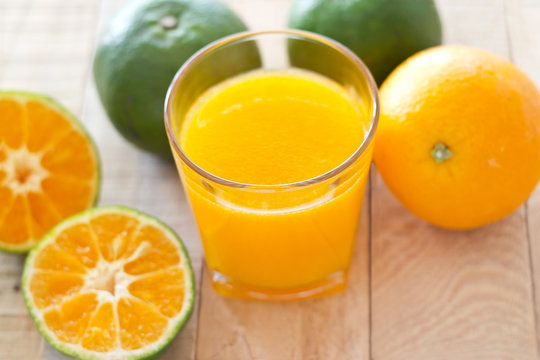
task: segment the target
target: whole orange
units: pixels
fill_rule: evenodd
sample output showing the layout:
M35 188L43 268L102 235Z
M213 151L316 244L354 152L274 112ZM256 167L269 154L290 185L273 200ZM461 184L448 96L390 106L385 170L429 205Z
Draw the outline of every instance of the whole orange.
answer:
M384 181L395 195L412 213L431 223L445 228L462 229L478 227L495 221L509 214L527 199L540 178L540 94L528 77L509 61L483 50L462 46L439 46L416 54L399 66L383 84L380 90L381 110L380 123L375 144L374 161Z

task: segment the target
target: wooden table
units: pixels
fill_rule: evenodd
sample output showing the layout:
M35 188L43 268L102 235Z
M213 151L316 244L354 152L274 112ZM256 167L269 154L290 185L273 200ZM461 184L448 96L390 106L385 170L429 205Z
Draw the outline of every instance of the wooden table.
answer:
M0 88L43 92L54 96L80 117L96 140L102 157L103 181L100 204L124 204L151 213L172 226L187 243L196 272L198 293L195 311L188 324L162 359L239 360L424 360L518 360L539 359L538 313L540 304L540 190L536 191L527 204L502 221L474 231L458 232L438 229L417 219L405 210L389 192L374 170L364 205L348 289L344 293L323 299L289 303L261 303L222 298L212 291L206 272L199 236L175 170L172 166L134 148L121 138L111 126L98 100L91 74L91 60L99 32L110 17L126 0L0 0ZM444 25L445 42L472 45L490 50L514 61L540 86L540 0L439 0L438 5ZM38 334L24 306L19 285L23 256L0 254L0 360L64 359L61 355L47 345ZM285 26L290 0L229 0L230 5L241 15L252 29L276 28Z

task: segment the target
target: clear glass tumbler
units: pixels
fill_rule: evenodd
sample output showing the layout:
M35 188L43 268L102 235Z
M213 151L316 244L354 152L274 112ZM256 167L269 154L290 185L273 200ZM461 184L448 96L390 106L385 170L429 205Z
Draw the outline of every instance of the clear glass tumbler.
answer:
M293 30L240 33L217 41L200 50L181 67L174 78L168 92L165 107L165 125L176 164L199 229L213 286L218 293L229 296L265 300L294 300L331 294L344 289L352 253L365 186L371 164L374 134L377 126L379 110L377 88L366 66L347 48L328 38L311 33ZM321 74L342 85L365 116L363 120L364 140L351 157L331 171L297 183L274 185L244 184L224 179L204 170L186 156L179 141L182 124L191 106L207 89L224 80L255 69L285 70L290 68L300 68Z

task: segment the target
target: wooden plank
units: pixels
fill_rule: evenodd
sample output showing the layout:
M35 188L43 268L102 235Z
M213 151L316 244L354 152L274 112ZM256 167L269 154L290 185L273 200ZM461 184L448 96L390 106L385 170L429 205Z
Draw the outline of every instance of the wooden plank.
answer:
M532 79L538 88L540 88L540 71L537 67L540 62L540 48L536 45L540 44L540 1L536 0L523 1L511 0L506 1L506 16L512 60ZM527 221L530 245L531 266L532 266L536 326L537 332L537 344L540 344L540 335L538 331L540 328L540 319L539 315L540 307L540 186L536 190L531 196L527 204Z
M53 96L79 117L81 113L84 84L89 69L87 59L91 56L97 11L97 1L75 0L67 2L59 0L17 1L0 0L0 89L35 91ZM20 291L20 277L24 257L0 253L0 325L0 359L22 360L43 358L42 352L43 346L42 339L27 313Z
M0 63L9 65L0 69L1 86L46 92L63 102L80 117L97 143L102 162L102 185L99 203L127 205L149 213L161 219L175 229L186 242L198 278L201 270L201 259L200 242L176 173L174 166L170 163L144 153L127 143L114 129L103 111L95 90L91 73L91 61L97 36L111 16L124 4L127 0L89 2L85 0L72 1L68 7L62 0L39 0L28 7L26 2L8 2L2 0L2 22L2 45L15 46L16 51L11 52L3 51ZM52 360L67 359L42 341L25 310L20 293L14 293L15 286L19 281L22 258L16 261L7 261L15 257L0 255L0 278L9 293L0 293L0 309L6 309L7 314L0 312L0 323L9 325L0 327L0 359L45 359ZM194 315L182 333L173 343L162 359L193 359L197 319L197 308ZM26 346L9 346L16 338ZM16 22L21 21L23 30L17 32Z
M212 290L207 272L202 275L201 303L198 338L197 359L204 360L246 360L250 359L279 360L333 359L348 360L356 360L369 359L369 201L366 197L352 267L350 271L349 286L344 293L327 298L289 303L265 303L224 298L218 295ZM284 27L291 1L285 0L233 1L229 4L247 21L249 27L253 29L272 29Z
M373 360L424 359L537 359L533 313L531 278L529 267L525 208L521 208L501 222L472 231L447 231L429 225L411 215L389 192L378 175L374 175L372 181L372 348ZM467 44L484 48L508 57L508 48L503 1L476 1L446 0L438 2L446 32L446 42Z
M89 68L88 60L93 50L94 35L98 1L74 0L67 2L56 0L22 1L12 1L0 0L0 38L2 42L0 57L0 86L4 89L19 89L46 93L59 99L65 106L80 116L83 97L82 93Z
M433 228L414 218L401 207L375 174L372 203L374 240L373 251L373 358L378 360L395 359L536 359L525 223L527 217L523 208L500 223L472 232L449 232ZM185 239L198 275L201 268L202 254L197 232L173 167L135 149L121 138L111 126L101 108L89 72L98 14L97 0L36 0L0 1L0 87L46 92L57 98L83 119L99 146L103 162L103 185L100 204L127 204L158 216L173 227ZM194 359L196 334L198 338L198 359L369 359L369 353L369 243L369 205L366 201L348 291L342 294L324 299L293 303L268 304L227 299L217 296L210 288L207 277L203 277L199 329L197 333L197 310L186 328L163 359ZM64 359L55 350L41 344L41 339L25 310L18 286L23 257L0 254L0 359ZM447 0L440 3L446 30L446 40L483 47L503 55L508 55L502 1ZM539 84L537 42L540 19L537 0L507 3L509 32L513 57ZM282 27L286 16L289 0L228 0L253 29ZM535 279L540 277L540 190L530 199L528 219ZM99 11L100 27L126 0L106 0Z
M345 292L325 298L295 302L278 302L270 303L224 298L213 291L207 273L203 274L197 353L197 360L253 360L257 359L272 360L313 360L320 359L365 360L369 359L369 198L367 194L364 202L358 235L349 276L349 283Z
M172 162L165 161L137 149L121 137L108 119L100 103L91 75L87 80L84 104L83 120L96 141L102 160L102 185L99 205L118 204L132 207L155 216L173 228L183 239L191 258L198 284L201 271L202 253L199 237L175 168ZM181 333L174 341L162 359L194 359L198 311L198 298L193 315ZM108 0L103 2L99 15L98 34L102 31L110 19L128 0Z
M20 360L29 359L37 359L41 349L41 338L28 314L21 295L20 288L20 277L24 256L9 255L0 253L0 355L0 359Z

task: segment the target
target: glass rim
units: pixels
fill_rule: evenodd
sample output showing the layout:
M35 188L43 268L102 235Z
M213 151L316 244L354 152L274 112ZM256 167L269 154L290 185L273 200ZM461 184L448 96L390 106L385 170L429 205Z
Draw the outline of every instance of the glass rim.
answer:
M346 170L364 153L373 139L378 124L380 107L378 93L378 88L374 79L364 62L352 51L340 43L325 36L302 30L283 29L281 30L246 31L227 36L210 43L193 54L177 71L169 87L165 98L164 109L164 120L166 132L173 150L188 167L204 178L218 184L230 187L269 190L303 187L320 183L332 178ZM281 35L305 39L324 44L336 50L351 60L361 72L367 82L368 88L371 94L371 120L367 135L352 155L337 166L324 173L308 179L292 183L278 184L254 184L237 182L220 177L200 167L187 156L180 146L172 126L172 104L179 87L180 82L195 63L200 59L215 50L225 45L242 40L265 35Z

